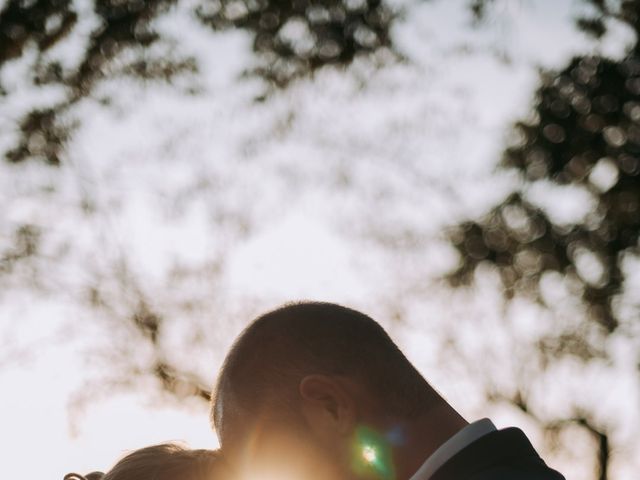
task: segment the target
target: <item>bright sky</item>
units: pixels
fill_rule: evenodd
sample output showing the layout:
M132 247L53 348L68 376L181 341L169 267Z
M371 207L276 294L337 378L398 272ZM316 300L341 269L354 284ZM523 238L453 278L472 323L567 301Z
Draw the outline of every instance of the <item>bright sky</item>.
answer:
M377 316L426 375L466 416L482 415L485 407L474 400L474 383L452 374L457 365L445 365L436 341L455 334L468 355L483 358L483 369L513 375L502 356L484 356L488 341L497 346L515 341L496 334L479 338L473 329L447 327L473 318L497 333L503 318L512 319L524 341L550 326L551 317L523 301L504 310L489 275L478 291L450 295L432 280L455 263L455 255L439 238L442 227L463 217L480 214L514 188L514 178L491 173L512 121L527 114L540 67L561 67L572 55L592 51L620 57L630 32L615 28L598 46L572 27L576 1L497 2L497 17L486 26L471 30L466 1L402 2L408 12L392 31L395 44L410 60L402 64L383 57L384 69L374 69L370 61L360 61L344 72L327 69L258 105L251 101L262 86L254 80L236 80L253 61L249 37L239 31L212 35L180 9L164 18L159 28L176 40L171 49L197 57L203 74L173 86L146 86L127 80L107 81L71 112L82 123L68 148L68 163L56 170L37 165L0 166L0 233L25 220L46 230L45 258L34 267L46 271L38 285L29 266L3 281L0 314L1 451L0 477L62 478L64 472L106 469L125 451L165 440L183 440L195 447L215 447L216 440L208 425L206 405L159 398L155 384L140 378L118 389L103 378L110 377L104 352L114 347L115 325L83 303L84 285L98 281L116 303L128 298L113 278L113 265L124 259L142 291L175 322L175 357L212 380L226 347L250 316L290 299L309 298L346 302ZM627 407L630 421L617 433L631 445L614 469L619 480L632 480L637 446L631 426L637 425L635 372L622 372L613 380L604 367L595 365L559 389L547 378L537 387L561 409L565 387L584 393L585 402L602 402L604 412ZM0 71L11 93L0 117L0 145L10 142L14 119L30 105L50 102L61 93L54 90L36 96L24 76L30 61L28 54ZM590 200L581 192L556 191L540 184L529 193L544 207L553 194L563 207L552 212L567 224L581 217ZM579 436L555 464L567 468L568 480L583 478L591 467L578 461L583 441ZM91 18L70 40L50 54L73 64ZM499 425L516 423L541 442L534 424L509 409L491 411ZM194 323L206 331L208 344L193 352L179 349ZM421 232L431 239L419 253L400 249L403 232ZM81 413L69 414L74 401L86 391L90 395ZM391 306L403 305L405 324L390 321ZM98 213L84 216L77 205L89 198ZM617 350L621 366L633 351L621 340ZM627 403L597 394L598 390L618 393ZM174 279L176 267L189 273L185 281ZM195 85L202 93L187 96L184 90ZM113 99L109 108L97 101L104 95ZM184 311L184 302L195 302L196 310ZM577 366L564 365L568 379Z

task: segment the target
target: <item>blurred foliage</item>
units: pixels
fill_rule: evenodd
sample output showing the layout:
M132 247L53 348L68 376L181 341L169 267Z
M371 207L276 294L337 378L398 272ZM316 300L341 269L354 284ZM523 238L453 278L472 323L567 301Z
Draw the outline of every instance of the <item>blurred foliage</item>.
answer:
M68 0L9 0L0 13L0 69L6 63L22 56L28 49L36 48L37 61L32 73L34 85L59 85L69 88L66 100L47 108L34 110L26 114L20 123L20 138L17 145L5 155L9 162L20 162L29 158L38 158L52 165L57 165L72 126L61 118L69 106L90 94L95 83L105 77L127 74L137 78L171 81L175 75L198 70L194 59L150 58L142 53L161 38L153 27L153 22L170 11L176 4L175 0L96 0L93 13L98 17L97 25L90 35L77 68L67 72L60 63L46 58L47 51L66 39L81 20L72 2ZM393 17L391 11L379 0L326 0L310 2L306 0L204 0L194 7L193 15L204 24L217 31L230 28L242 28L252 33L254 51L260 55L261 63L256 72L273 85L283 88L291 79L310 73L327 64L347 65L359 54L373 51L380 47L390 47L389 28ZM123 67L113 69L113 60L126 49L137 56ZM7 90L0 83L0 95L7 96Z
M132 313L130 318L138 334L143 336L156 354L154 361L147 368L152 369L143 373L149 373L158 379L163 390L179 398L195 396L209 402L211 394L209 389L197 375L185 372L173 366L169 360L159 353L163 351L161 344L160 335L165 322L165 318L151 310L147 303L140 302Z
M624 283L620 262L623 252L637 251L640 231L640 47L637 43L621 62L595 56L574 58L564 70L546 73L537 92L533 118L515 125L518 141L505 151L500 168L517 170L522 179L522 190L511 195L480 220L465 222L450 237L461 255L461 264L449 279L455 284L470 283L479 264L488 262L499 269L508 297L517 292L534 293L541 301L540 280L545 273L558 272L569 277L588 308L592 318L611 333L619 326L612 302ZM526 188L540 180L560 187L570 185L585 187L597 200L597 207L576 225L556 224L544 210L526 200ZM640 1L624 2L614 16L628 24L637 32L640 27ZM614 14L605 9L604 2L593 2L601 8L602 19L579 19L579 26L592 25L596 20L604 28L604 17ZM600 35L601 30L588 27L586 31Z
M37 253L40 240L41 233L39 229L32 225L20 225L15 232L10 247L0 253L0 274L11 274L16 263L23 259L29 258Z
M357 54L370 52L381 46L390 47L389 29L393 16L390 9L379 0L323 0L319 1L299 0L274 1L264 0L223 0L204 2L197 10L198 17L206 24L217 30L233 26L251 31L254 35L253 49L266 57L267 62L258 72L281 87L285 86L289 80L328 64L346 65L352 61Z
M520 189L509 196L482 218L465 222L452 229L450 238L460 255L460 265L448 278L453 285L471 284L478 266L491 265L499 272L506 297L511 299L515 294L531 295L541 303L545 303L542 283L545 275L556 272L569 286L569 293L581 299L589 315L575 327L558 325L557 332L539 342L537 354L543 367L567 355L585 362L608 357L602 339L618 330L620 322L615 306L616 296L622 293L625 279L620 265L625 253L639 254L640 229L640 42L640 0L618 2L615 11L609 2L594 0L586 3L591 5L594 16L577 18L577 27L597 38L603 37L610 19L623 22L636 33L636 43L620 61L597 56L575 57L563 70L544 73L537 91L531 117L514 125L516 140L505 150L499 169L515 171L521 181ZM594 413L578 409L573 417L544 421L526 393L527 378L511 397L499 392L489 392L488 400L508 402L539 422L552 437L571 425L577 425L594 437L597 453L597 479L608 479L611 452L610 427L595 420ZM561 224L527 198L527 190L538 182L557 188L571 186L585 189L595 200L595 208L583 218L572 224ZM475 2L478 19L486 14L487 2ZM600 341L594 343L589 323L598 326Z
M21 56L26 50L35 46L38 54L38 59L32 73L34 85L41 86L56 84L68 87L70 93L65 101L48 108L29 112L23 119L20 125L21 136L18 145L6 154L6 159L11 162L19 162L29 158L41 159L52 165L60 164L60 156L71 126L58 119L69 106L90 93L94 82L109 74L108 63L123 50L130 47L147 47L157 40L158 36L150 27L150 22L168 9L173 2L169 0L139 1L98 0L95 4L95 13L100 20L96 29L92 32L76 69L66 73L58 62L47 60L45 53L67 37L79 21L78 14L69 0L46 0L28 1L10 0L0 14L0 68L7 62ZM149 65L137 64L133 70L142 76L152 71L164 73L165 79L184 69L184 64L174 63L163 69L156 69ZM7 95L6 89L0 84L0 94Z

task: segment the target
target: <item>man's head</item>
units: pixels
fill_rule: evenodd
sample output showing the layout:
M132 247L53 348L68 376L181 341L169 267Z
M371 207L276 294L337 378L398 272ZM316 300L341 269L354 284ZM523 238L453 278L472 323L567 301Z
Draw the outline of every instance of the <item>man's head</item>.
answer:
M214 395L211 415L223 449L240 464L250 465L265 474L271 470L282 479L284 466L292 479L333 479L374 478L378 480L393 480L392 443L402 441L401 425L421 416L442 400L410 363L379 324L364 314L338 305L326 303L300 303L285 306L259 317L240 335L225 360Z

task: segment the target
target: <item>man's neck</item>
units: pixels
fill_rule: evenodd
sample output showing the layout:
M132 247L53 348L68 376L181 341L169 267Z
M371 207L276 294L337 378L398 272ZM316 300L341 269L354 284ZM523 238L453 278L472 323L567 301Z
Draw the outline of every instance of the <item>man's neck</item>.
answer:
M461 416L446 402L442 402L420 417L406 421L403 427L403 440L394 450L394 459L397 480L409 480L425 461L430 456L445 442L469 423Z

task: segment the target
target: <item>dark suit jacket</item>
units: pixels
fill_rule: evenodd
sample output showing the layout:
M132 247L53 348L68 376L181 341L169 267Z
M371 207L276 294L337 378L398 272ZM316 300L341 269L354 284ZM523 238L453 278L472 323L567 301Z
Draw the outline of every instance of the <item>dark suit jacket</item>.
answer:
M547 466L537 453L523 432L516 428L509 428L489 433L466 447L451 458L437 470L433 474L429 480L565 480L561 474Z

